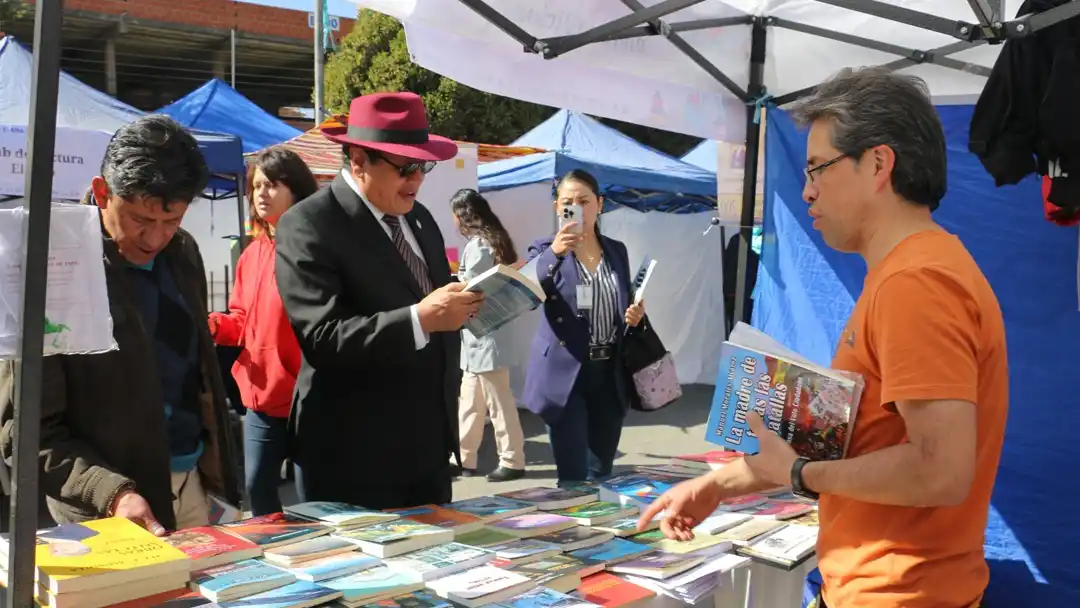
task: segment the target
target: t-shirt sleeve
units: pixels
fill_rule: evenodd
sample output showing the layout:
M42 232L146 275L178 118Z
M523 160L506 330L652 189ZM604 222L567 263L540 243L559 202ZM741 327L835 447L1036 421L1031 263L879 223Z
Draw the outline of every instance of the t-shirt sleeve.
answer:
M950 399L976 402L978 383L978 345L980 330L977 305L972 295L955 279L942 271L931 268L920 268L901 272L886 279L879 288L871 314L871 332L874 337L874 347L880 367L882 386L881 399L883 406L905 400L927 400Z

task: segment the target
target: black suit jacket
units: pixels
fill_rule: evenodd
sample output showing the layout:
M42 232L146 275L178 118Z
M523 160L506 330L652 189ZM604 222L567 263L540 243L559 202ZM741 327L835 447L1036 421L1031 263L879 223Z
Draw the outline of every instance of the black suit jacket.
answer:
M364 485L401 486L437 481L446 476L450 454L458 455L457 400L460 384L458 333L433 333L424 349L416 350L410 307L422 300L422 293L400 254L363 201L339 175L329 187L288 209L278 223L276 276L284 307L302 347L302 360L289 424L295 434L294 457L302 469L305 500L338 500L364 505ZM452 281L442 234L428 210L419 203L405 216L423 252L435 288Z

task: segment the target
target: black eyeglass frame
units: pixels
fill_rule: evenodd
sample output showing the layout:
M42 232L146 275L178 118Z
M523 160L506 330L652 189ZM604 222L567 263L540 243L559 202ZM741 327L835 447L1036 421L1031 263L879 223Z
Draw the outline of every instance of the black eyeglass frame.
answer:
M804 173L806 178L809 183L814 183L814 174L819 173L825 169L851 156L847 154L842 154L834 158L811 167L805 168Z
M396 169L401 177L407 177L418 171L425 175L431 172L438 163L435 161L416 161L410 162L400 165L392 161L377 150L367 150L369 158L373 160L378 159L388 164Z

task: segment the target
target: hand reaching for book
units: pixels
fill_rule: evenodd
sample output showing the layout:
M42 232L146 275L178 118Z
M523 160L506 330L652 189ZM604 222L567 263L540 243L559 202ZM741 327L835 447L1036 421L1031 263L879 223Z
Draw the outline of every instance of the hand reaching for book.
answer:
M659 527L665 537L682 541L688 541L694 538L693 528L714 512L720 501L725 497L721 487L714 482L711 475L705 475L678 484L670 489L650 504L640 517L638 524L638 531L645 530L649 522L663 511L665 515Z
M166 536L166 529L155 518L147 501L140 495L133 491L126 491L117 496L109 512L112 516L126 518L143 527L156 536L161 537Z

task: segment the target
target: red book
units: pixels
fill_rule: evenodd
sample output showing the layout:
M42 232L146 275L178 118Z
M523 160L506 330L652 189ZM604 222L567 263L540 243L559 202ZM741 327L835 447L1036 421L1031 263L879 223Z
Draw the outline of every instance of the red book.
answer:
M182 551L191 559L191 571L197 571L261 556L261 549L254 543L217 528L207 526L180 530L164 538L165 542Z
M424 505L418 507L390 510L389 512L400 514L403 519L447 529L453 530L456 536L480 529L483 525L483 521L475 516L444 507L433 505Z
M716 450L703 453L677 456L672 458L670 462L699 469L703 471L709 471L718 469L734 460L743 457L740 453L728 450Z
M583 579L578 587L576 595L586 601L607 608L613 608L630 606L650 599L656 596L654 592L624 580L606 572L602 572Z

